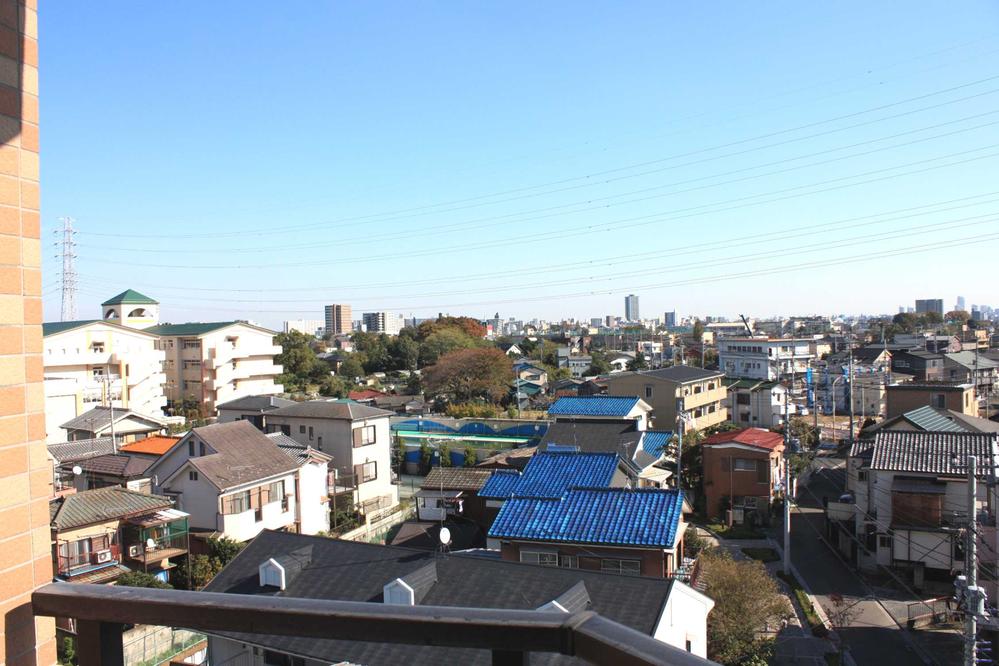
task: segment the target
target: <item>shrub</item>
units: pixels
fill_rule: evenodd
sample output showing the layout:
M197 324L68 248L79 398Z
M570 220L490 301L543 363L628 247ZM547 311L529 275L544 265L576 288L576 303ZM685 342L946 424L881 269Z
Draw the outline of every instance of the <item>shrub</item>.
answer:
M130 571L123 574L117 579L116 584L120 586L162 589L173 589L173 586L148 573L137 571Z

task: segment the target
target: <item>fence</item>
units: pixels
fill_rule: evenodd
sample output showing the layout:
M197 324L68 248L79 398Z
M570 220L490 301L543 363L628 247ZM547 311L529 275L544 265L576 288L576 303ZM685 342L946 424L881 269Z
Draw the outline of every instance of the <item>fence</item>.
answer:
M124 661L127 666L157 666L168 662L175 656L205 640L207 636L189 630L158 626L140 625L130 631L123 638Z

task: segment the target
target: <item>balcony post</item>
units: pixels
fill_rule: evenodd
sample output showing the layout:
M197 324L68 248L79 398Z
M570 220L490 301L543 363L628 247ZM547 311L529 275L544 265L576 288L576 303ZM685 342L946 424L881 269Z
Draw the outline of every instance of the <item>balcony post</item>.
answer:
M529 657L530 653L525 651L509 650L502 650L494 649L492 652L492 666L527 666L529 663Z
M106 622L91 620L77 620L77 642L76 651L79 666L124 666L122 634L124 625L120 623Z

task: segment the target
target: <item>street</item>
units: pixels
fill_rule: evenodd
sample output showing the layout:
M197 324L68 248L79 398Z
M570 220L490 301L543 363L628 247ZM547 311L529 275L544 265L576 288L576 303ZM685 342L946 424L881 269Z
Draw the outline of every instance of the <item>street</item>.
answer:
M822 496L834 499L842 493L845 475L842 458L818 458L815 462L817 467L806 488L799 489L798 506L791 514L791 559L809 588L832 621L836 630L859 665L884 663L899 664L922 664L925 660L910 644L906 636L882 605L871 596L870 589L858 575L839 558L821 538L825 534ZM837 618L834 597L839 599L841 608L850 609Z

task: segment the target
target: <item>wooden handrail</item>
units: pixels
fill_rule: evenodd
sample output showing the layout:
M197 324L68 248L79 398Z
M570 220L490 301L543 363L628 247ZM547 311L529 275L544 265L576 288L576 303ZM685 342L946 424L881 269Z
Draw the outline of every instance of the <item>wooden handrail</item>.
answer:
M123 624L145 624L178 627L204 632L239 632L371 642L473 648L493 651L494 663L524 663L530 651L553 652L579 657L592 663L620 666L699 665L711 663L589 611L571 614L545 611L397 605L372 602L357 602L64 583L55 583L41 587L31 595L34 615L76 618L80 628L77 650L81 666L122 664L120 632Z

